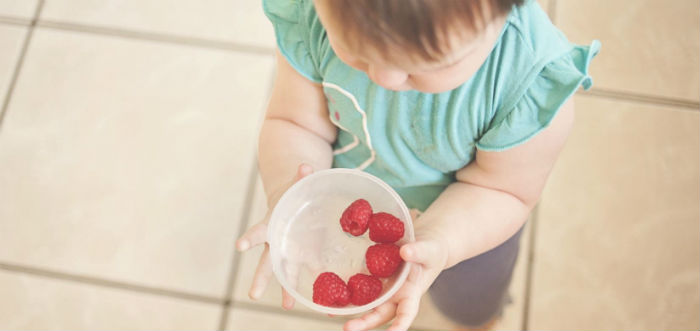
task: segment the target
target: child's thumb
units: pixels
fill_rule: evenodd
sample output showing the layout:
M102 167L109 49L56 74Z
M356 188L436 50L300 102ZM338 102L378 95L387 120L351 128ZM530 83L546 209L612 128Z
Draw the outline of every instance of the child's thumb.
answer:
M401 247L400 252L401 257L406 261L421 264L428 268L439 267L443 267L446 261L446 249L443 244L435 240L427 240L425 241L419 241L405 244Z
M296 175L293 181L294 182L295 182L309 175L314 172L314 170L312 166L308 164L304 163L303 163L298 166Z

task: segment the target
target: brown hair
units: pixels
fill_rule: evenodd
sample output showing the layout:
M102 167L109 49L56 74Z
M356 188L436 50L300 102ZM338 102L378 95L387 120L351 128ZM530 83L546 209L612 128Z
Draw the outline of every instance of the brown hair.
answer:
M494 18L509 13L513 6L520 5L526 0L326 0L324 3L330 14L343 28L343 38L355 49L370 47L382 53L387 60L395 56L386 52L389 46L395 46L404 51L409 57L432 61L438 60L447 53L445 40L450 32L478 32Z

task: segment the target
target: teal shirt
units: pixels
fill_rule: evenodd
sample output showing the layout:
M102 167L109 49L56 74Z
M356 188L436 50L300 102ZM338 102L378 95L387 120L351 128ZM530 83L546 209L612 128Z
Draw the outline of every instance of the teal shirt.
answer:
M335 55L310 0L263 0L264 11L273 24L281 53L296 70L311 81L322 84L327 100L330 120L339 128L334 148L333 167L361 169L384 180L400 194L409 208L426 209L450 183L455 181L455 172L473 161L477 148L486 151L502 151L527 141L547 126L563 104L581 86L589 88L592 80L587 73L589 63L601 46L596 40L589 46L572 45L559 30L555 28L536 2L530 1L511 12L491 53L477 72L466 82L451 91L434 94L415 91L393 91L382 88L371 81L365 73L348 66Z

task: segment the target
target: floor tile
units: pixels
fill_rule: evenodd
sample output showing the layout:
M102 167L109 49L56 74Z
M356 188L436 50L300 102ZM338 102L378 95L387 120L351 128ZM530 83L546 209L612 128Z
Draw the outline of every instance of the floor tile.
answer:
M529 251L530 235L529 222L523 231L521 238L519 255L513 275L509 291L511 297L512 303L505 307L501 320L494 326L494 330L522 330L522 321L525 302L525 294L527 267L527 263ZM413 328L417 330L459 330L464 328L442 315L431 299L430 295L425 295L422 300L418 316L413 324Z
M27 32L27 28L7 25L0 25L0 47L3 51L0 54L0 108L3 103L13 74L15 70L24 40Z
M230 311L226 330L342 330L343 322L335 322L333 318L327 317L327 321L324 321L325 317L317 319L306 318L287 314L266 312L239 308L235 308Z
M167 6L162 0L46 0L41 16L42 19L113 28L117 28L154 33L167 34L254 45L273 49L275 45L273 29L262 10L262 1L196 0L180 0L168 1Z
M37 29L35 33L0 134L0 240L3 244L0 261L216 297L223 297L251 169L259 119L264 105L273 66L273 57L240 55L236 53L102 36Z
M37 330L41 329L86 330L211 330L216 328L222 307L218 305L184 300L83 284L75 282L39 277L0 270L0 292L2 296L0 303L0 330Z
M595 88L670 98L677 98L695 101L700 100L700 2L692 0L642 0L636 1L604 0L579 1L575 0L558 0L556 4L556 23L573 42L587 44L593 39L599 39L602 43L602 51L592 63L591 71Z
M570 139L553 172L541 203L537 230L530 313L530 328L537 330L611 330L698 329L700 325L700 227L700 192L699 127L700 113L666 107L616 101L587 96L578 96L577 101L577 120Z
M28 19L32 19L38 3L38 0L0 0L0 16L7 16L11 17Z

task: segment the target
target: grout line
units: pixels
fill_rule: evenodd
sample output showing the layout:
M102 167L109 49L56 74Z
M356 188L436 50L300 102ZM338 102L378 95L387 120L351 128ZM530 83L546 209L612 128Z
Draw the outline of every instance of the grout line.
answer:
M0 15L0 24L16 25L23 26L29 26L33 23L30 19L21 18L8 16L4 16Z
M108 27L87 25L48 20L39 20L38 27L67 31L113 36L134 39L159 42L215 49L233 51L251 54L264 55L274 55L274 48L250 45L233 42L222 41L174 35L161 33L147 32Z
M697 111L700 110L700 102L688 100L651 96L626 92L594 88L587 91L582 90L577 94L585 96L592 96L617 100L621 100L650 104L683 108L683 110Z
M0 108L0 130L1 130L4 118L8 108L24 62L35 28L37 19L40 14L44 4L44 0L39 0L35 10L33 18L30 23L18 58L16 63L14 72L12 74L2 106Z
M525 297L523 309L521 330L526 331L529 329L529 311L532 293L532 280L534 269L535 253L536 243L537 225L539 218L539 202L533 210L531 214L530 229L526 271L525 288L524 298Z
M277 306L255 303L252 302L236 301L236 305L242 309L252 310L257 312L270 313L278 315L282 315L314 320L324 322L329 322L329 318L327 315L313 312L294 310L285 310ZM334 320L341 324L350 319L349 317L337 316L332 320Z
M0 270L15 272L41 277L61 280L92 285L102 287L125 290L133 292L144 293L206 303L221 304L222 299L202 295L176 291L116 281L97 278L38 268L11 264L0 262Z
M253 166L251 169L247 191L247 196L244 209L241 215L241 221L238 233L239 236L245 232L250 224L251 209L256 191L256 182L259 175L257 160L257 143L256 150L253 157ZM224 330L228 322L228 313L233 307L235 302L233 299L237 275L237 271L240 264L240 259L241 253L234 248L233 263L229 278L225 299L224 310L222 313L219 325L219 330ZM271 96L274 83L274 79L276 75L276 67L271 74L269 85L267 89L267 95L266 99L269 100ZM260 122L264 121L264 115L267 107L266 105L261 114ZM257 131L259 132L259 127Z
M238 268L240 264L241 254L234 246L233 258L229 275L229 280L226 287L224 306L220 320L218 330L224 330L228 321L228 312L233 306L233 302L232 298L238 273ZM257 167L257 161L255 157L253 157L253 163L249 175L246 191L246 197L244 201L244 207L240 217L239 228L237 234L239 236L243 234L247 230L256 187L256 182L258 174Z

